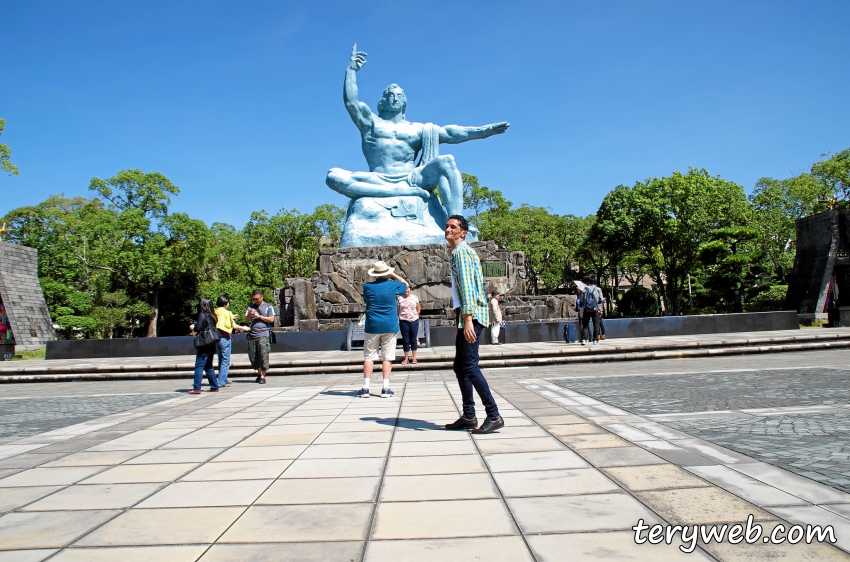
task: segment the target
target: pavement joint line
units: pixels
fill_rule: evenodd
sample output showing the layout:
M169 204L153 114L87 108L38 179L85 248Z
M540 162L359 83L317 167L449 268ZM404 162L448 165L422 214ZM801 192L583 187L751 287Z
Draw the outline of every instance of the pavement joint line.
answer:
M472 439L475 449L482 460L487 472L499 493L501 501L503 502L507 511L510 515L511 519L529 554L534 561L537 562L538 559L528 542L527 538L521 527L513 510L509 504L502 488L493 474L492 470L484 455L481 451L477 440L473 437ZM460 412L463 410L458 408L458 397L449 391L450 395L453 399L456 409ZM519 410L520 409L496 391L499 398L508 403ZM485 413L485 420L488 418Z
M809 506L820 508L820 504L812 503L799 495L791 491L777 488L768 482L754 478L743 472L734 468L739 464L768 464L738 452L734 451L735 454L749 459L749 463L730 462L724 463L717 460L702 453L698 450L686 449L713 462L715 466L724 466L733 470L739 473L743 476L755 480L780 492L792 495L805 502ZM674 465L686 470L711 485L720 488L733 495L768 512L773 513L772 509L777 506L769 506L755 500L755 498L747 498L742 496L738 493L720 484L709 481L701 475L695 472L688 465L681 465L677 463L663 459L666 463ZM544 388L549 388L554 386L546 380L529 380L527 381L515 381L520 385L545 398L550 399L543 395L539 389ZM578 412L572 411L570 407L565 406L566 409L609 432L639 447L641 442L630 439L626 436L620 435L607 429L604 425L614 425L612 424L601 424L597 423ZM693 441L697 446L701 446L707 449L725 449L725 447L719 446L698 437L691 436L687 441ZM671 439L655 436L655 440L664 441L676 446L683 444L675 442L684 440ZM841 546L838 543L831 545L845 552L850 552L850 543ZM808 479L815 488L822 487L829 490L834 490L832 488L810 479ZM774 466L773 469L786 473L792 477L801 477L779 467ZM625 420L621 423L632 426L635 423L642 423ZM630 414L639 417L648 418L648 416L639 414ZM840 514L835 514L846 520L849 518ZM786 522L789 521L783 517L778 518ZM646 422L653 422L656 420L646 419ZM576 394L582 394L575 391L570 391ZM648 450L651 453L655 454L654 450ZM640 448L647 451L645 447Z
M402 384L402 395L399 400L396 412L396 419L383 465L377 490L368 523L366 535L363 544L360 555L360 562L365 561L367 550L375 530L377 512L386 476L386 472L389 464L390 454L397 430L404 400L407 393L407 384ZM373 399L370 396L369 400Z

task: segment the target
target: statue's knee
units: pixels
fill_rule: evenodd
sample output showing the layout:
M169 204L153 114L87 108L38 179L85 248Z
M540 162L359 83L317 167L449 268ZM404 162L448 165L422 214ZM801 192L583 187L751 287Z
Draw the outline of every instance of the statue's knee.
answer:
M448 170L456 170L457 168L455 160L452 155L442 155L437 157L439 162L442 168Z

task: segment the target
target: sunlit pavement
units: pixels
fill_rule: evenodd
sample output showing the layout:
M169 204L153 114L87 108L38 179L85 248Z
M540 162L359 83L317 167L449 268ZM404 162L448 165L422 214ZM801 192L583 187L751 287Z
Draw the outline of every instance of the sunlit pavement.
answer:
M131 381L5 385L0 407L0 426L9 429L0 447L0 560L252 561L587 560L821 560L850 558L842 549L850 550L850 496L841 489L840 462L830 464L819 481L739 450L734 438L715 444L725 434L670 425L686 420L743 420L752 425L777 416L832 416L832 424L820 425L824 440L847 429L847 350L752 356L491 370L487 372L507 426L496 434L477 436L441 428L460 414L454 375L446 371L400 373L394 380L395 398L355 399L360 380L356 375L279 377L264 386L238 381L218 394L185 395L186 381ZM833 525L838 544L702 544L688 555L673 544L635 544L632 528L638 521L684 525L746 522L748 515L768 533L776 525ZM728 410L707 413L683 376L710 377L698 395L728 399ZM768 375L753 377L752 372L772 373L786 382L805 372L806 400L795 403L800 391L786 385L781 393ZM776 449L800 445L798 436L776 431L770 439ZM665 388L659 381L671 381L669 394L640 392L644 387ZM752 395L760 408L732 399ZM847 453L839 440L832 457Z

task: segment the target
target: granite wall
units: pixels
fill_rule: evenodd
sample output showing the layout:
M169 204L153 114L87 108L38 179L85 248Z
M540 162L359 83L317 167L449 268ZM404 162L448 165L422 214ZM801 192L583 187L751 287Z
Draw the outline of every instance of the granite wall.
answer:
M37 251L32 248L0 241L0 292L13 332L17 349L37 349L45 346L48 341L57 340L37 275Z
M451 293L449 247L444 244L427 245L326 248L320 250L317 269L312 278L295 278L286 280L286 288L275 290L275 305L282 313L279 317L279 325L287 331L343 330L366 309L361 296L364 283L374 279L367 274L374 261L382 260L396 269L396 273L410 282L414 292L420 299L422 310L421 318L430 319L432 326L450 325L454 323ZM526 296L524 253L501 250L492 242L473 242L469 245L474 248L481 259L486 291L497 290L505 296L502 306L504 318L509 321L545 320L574 317L573 308L575 297L567 295L551 296Z

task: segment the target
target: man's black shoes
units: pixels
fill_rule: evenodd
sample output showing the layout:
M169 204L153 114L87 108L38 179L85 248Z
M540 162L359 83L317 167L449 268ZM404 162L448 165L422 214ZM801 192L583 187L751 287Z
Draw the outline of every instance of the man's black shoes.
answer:
M474 429L471 433L476 434L488 434L499 429L504 427L504 422L502 417L495 419L488 416L478 429Z
M457 421L445 425L446 430L451 430L474 429L477 427L477 418L469 419L464 417L460 417Z

